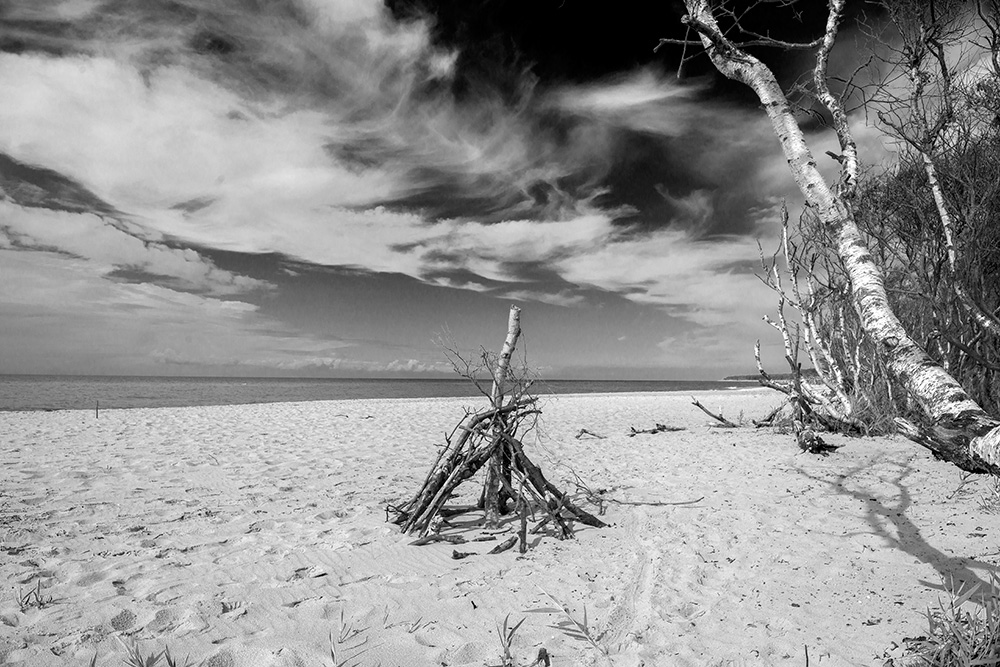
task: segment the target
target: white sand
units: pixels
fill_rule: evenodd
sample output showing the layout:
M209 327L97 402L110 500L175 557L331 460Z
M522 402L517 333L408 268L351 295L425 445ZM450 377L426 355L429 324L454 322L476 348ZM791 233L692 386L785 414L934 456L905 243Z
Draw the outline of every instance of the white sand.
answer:
M806 646L812 665L869 665L901 638L925 633L922 611L941 596L942 580L985 581L998 561L997 517L978 510L988 482L978 479L956 495L960 472L902 439L828 439L847 445L828 459L799 453L790 436L751 428L716 430L683 393L547 397L537 435L526 436L529 452L555 482L571 486L568 465L593 489L608 489L607 529L581 528L575 541L540 535L527 554L484 555L495 543L475 542L457 548L484 554L453 561L451 543L416 547L384 518L384 502L403 500L416 490L432 461L436 446L475 399L372 400L164 409L74 411L0 414L0 664L43 665L87 664L96 651L99 665L121 665L122 639L150 652L168 647L212 666L331 665L330 638L345 623L369 648L359 665L499 665L496 624L526 618L512 646L519 664L530 664L543 645L558 666L609 664L595 648L556 628L563 616L533 610L552 606L542 589L567 604L581 620L585 604L591 631L614 665L803 665ZM778 402L773 392L754 390L697 394L701 402L730 416L760 417ZM16 597L39 583L51 604L20 611ZM657 422L687 427L684 431L627 438L628 427L648 428ZM608 437L604 440L573 438L583 428ZM702 498L694 505L658 505Z

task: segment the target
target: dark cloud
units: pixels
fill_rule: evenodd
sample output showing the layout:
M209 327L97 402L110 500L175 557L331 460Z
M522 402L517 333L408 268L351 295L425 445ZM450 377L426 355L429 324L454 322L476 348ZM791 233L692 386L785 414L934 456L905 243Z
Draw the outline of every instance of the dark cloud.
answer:
M180 210L188 214L196 213L212 205L216 199L212 197L199 197L174 204L170 208L174 210Z
M115 214L114 207L102 200L81 184L54 170L26 164L0 152L0 197L5 196L20 206L44 208L72 212L92 212L102 214Z

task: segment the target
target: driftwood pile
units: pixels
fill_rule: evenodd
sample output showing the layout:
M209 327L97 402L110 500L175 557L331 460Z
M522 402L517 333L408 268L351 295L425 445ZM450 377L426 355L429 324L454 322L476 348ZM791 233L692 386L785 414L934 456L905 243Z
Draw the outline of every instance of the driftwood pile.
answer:
M420 489L409 501L388 509L396 514L393 522L401 526L403 532L427 538L438 534L442 520L473 508L446 508L445 504L461 485L485 467L486 475L478 506L484 512L486 528L493 529L499 527L502 517L509 513L511 501L520 526L519 534L503 543L509 548L518 540L522 554L526 548L528 516L541 515L529 532L537 533L547 526L555 527L559 539L573 536L570 519L595 527L604 527L604 523L578 506L546 478L539 467L531 461L518 437L519 430L527 418L541 413L535 406L536 399L526 393L530 384L511 377L509 363L520 334L520 308L511 307L506 340L493 369L493 382L489 408L466 415L450 434ZM513 386L509 395L504 391L509 382Z

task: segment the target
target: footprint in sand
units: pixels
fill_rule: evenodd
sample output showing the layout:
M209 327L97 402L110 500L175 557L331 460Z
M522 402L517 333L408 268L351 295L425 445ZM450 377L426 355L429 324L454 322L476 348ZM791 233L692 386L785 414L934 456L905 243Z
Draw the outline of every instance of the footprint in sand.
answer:
M145 629L153 633L162 634L169 632L177 625L178 616L175 610L169 609L161 609L157 611L153 619L147 624Z
M128 609L125 609L111 619L110 624L113 629L119 632L123 632L132 628L135 624L137 619L135 613Z

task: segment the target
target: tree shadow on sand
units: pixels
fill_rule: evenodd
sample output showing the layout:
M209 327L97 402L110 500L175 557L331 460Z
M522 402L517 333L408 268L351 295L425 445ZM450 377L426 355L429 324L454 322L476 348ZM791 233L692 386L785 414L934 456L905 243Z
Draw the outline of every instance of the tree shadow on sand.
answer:
M863 503L865 508L865 518L870 530L846 533L845 538L860 535L875 535L883 539L887 546L911 555L920 562L931 565L939 575L942 583L933 583L920 579L920 583L928 588L955 595L977 588L970 599L978 601L1000 594L994 585L997 566L971 558L950 556L930 544L921 531L907 514L913 504L912 494L906 480L914 471L911 465L895 463L897 470L890 481L897 490L896 502L891 504L878 498L877 492L859 483L857 478L861 472L869 469L869 465L858 465L839 475L833 481L812 475L800 468L799 472L809 479L830 488L836 494L850 497ZM985 579L971 567L990 574ZM846 486L849 481L854 488Z

